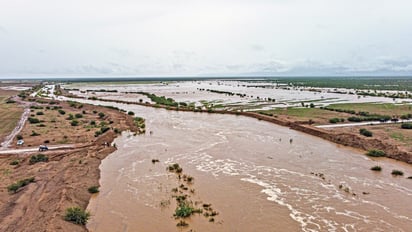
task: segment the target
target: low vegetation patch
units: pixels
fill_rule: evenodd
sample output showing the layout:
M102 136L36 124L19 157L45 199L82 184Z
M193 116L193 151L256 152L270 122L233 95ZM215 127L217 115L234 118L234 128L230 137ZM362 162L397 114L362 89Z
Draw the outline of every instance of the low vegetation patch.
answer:
M181 227L185 227L189 225L189 224L182 220L180 220L177 224L176 226Z
M412 129L412 123L402 123L401 126L402 129Z
M180 173L184 170L178 165L180 164L175 163L173 164L168 166L167 169L168 171L178 173Z
M75 224L84 225L86 224L90 217L90 213L78 207L69 207L71 208L67 208L66 211L64 218L67 221L69 221Z
M181 203L180 203L178 207L177 207L175 211L175 215L174 216L178 218L185 218L190 216L194 213L195 209L190 205L186 202L185 201Z
M392 170L391 174L394 176L403 176L404 174L402 171L398 170Z
M374 150L370 150L365 154L372 157L382 157L386 156L385 152L381 150L377 150L373 149Z
M359 132L360 134L367 137L372 137L373 135L374 134L370 131L366 129L362 128L359 130Z
M40 123L40 120L36 118L32 117L29 117L28 120L30 124L33 124Z
M48 157L46 155L42 154L37 154L39 155L35 155L31 156L29 163L32 164L34 164L40 162L48 162Z
M33 177L29 178L28 178L21 180L17 181L17 182L12 184L7 187L8 191L12 193L16 193L19 189L35 181L35 178Z
M8 164L15 166L15 165L19 165L20 164L20 160L17 159L12 161Z
M329 119L330 124L331 123L335 123L334 124L339 122L342 121L338 118L333 118Z
M92 186L88 188L88 192L92 194L100 192L99 191L99 187L97 186Z
M381 166L374 166L370 169L373 171L381 171L382 170Z

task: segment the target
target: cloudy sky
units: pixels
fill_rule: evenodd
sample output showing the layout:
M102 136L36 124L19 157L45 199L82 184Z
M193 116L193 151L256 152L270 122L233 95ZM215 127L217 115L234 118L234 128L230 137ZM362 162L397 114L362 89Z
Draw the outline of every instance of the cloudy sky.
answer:
M54 0L0 0L0 77L69 76L158 76L273 75L412 75L412 1L408 0L207 0L74 0L67 1Z

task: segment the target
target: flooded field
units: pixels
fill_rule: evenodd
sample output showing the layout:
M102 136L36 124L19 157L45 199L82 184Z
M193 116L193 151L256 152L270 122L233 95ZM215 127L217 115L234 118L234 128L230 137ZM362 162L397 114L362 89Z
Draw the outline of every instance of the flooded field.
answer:
M177 102L193 103L197 106L201 106L207 104L213 104L216 108L237 109L241 107L246 110L254 110L267 109L292 106L301 106L302 102L309 104L313 103L318 106L324 106L336 103L353 103L372 102L391 103L410 102L412 99L395 99L383 97L364 96L356 95L354 89L330 89L294 88L288 86L275 83L269 83L238 81L224 81L213 80L209 81L192 81L134 84L122 84L121 82L114 84L73 84L64 86L64 88L76 90L71 92L79 96L96 97L108 99L120 99L130 101L134 101L151 102L147 97L135 92L147 92L173 99ZM344 90L347 94L337 93ZM99 92L102 88L106 92ZM225 94L227 93L233 93L233 95ZM109 91L118 91L116 92L107 92Z
M101 192L91 200L88 208L93 215L87 227L92 231L187 231L191 229L195 231L409 231L412 224L409 205L412 194L412 180L405 178L412 175L412 166L384 158L374 160L364 156L363 152L336 145L317 138L266 122L240 116L168 111L161 109L111 103L96 103L107 104L134 111L138 116L146 118L147 134L135 137L125 134L115 140L118 150L106 158L101 165ZM215 218L215 222L210 222L201 215L194 215L188 220L189 226L182 229L176 227L177 220L173 218L175 207L171 194L172 189L178 186L179 181L175 174L166 171L166 166L178 162L185 172L194 177L194 184L190 187L196 190L192 195L192 199L204 203L210 203L219 214ZM402 170L406 176L396 178L390 174L393 169ZM374 172L369 169L377 164L382 167L382 172ZM152 164L152 159L159 159L159 163Z

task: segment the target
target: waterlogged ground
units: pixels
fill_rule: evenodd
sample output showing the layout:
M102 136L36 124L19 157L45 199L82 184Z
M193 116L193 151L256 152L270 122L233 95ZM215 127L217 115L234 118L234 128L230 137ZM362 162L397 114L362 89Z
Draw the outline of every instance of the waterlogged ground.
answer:
M137 92L141 91L146 92L153 93L159 96L164 96L172 98L178 102L195 103L196 106L208 105L212 104L218 108L235 109L256 110L292 106L301 106L301 103L308 104L313 103L318 106L324 106L335 103L349 103L376 102L397 103L411 101L411 99L396 99L380 97L362 96L358 96L354 94L341 94L335 92L355 92L355 90L339 89L322 89L319 93L310 88L291 88L287 86L274 83L251 82L241 81L214 81L189 81L175 82L132 84L112 83L114 84L77 84L65 85L64 88L80 90L71 92L77 95L90 97L95 96L101 98L125 100L130 101L139 101L141 98L143 102L150 101L146 96L138 94L124 94L124 92ZM207 89L234 93L235 95L230 95L206 91ZM111 92L93 92L93 90L100 90L103 89L111 91L115 90L119 92L116 93ZM236 94L244 95L243 97Z
M101 192L92 199L88 208L93 215L87 227L92 231L181 231L176 226L177 221L172 217L175 207L171 194L171 189L177 186L178 181L175 174L168 173L165 168L172 163L179 163L185 172L195 178L193 199L211 204L219 213L214 222L209 222L202 216L194 216L188 220L189 226L182 230L209 231L410 231L412 223L410 203L412 196L412 180L405 178L412 175L412 166L386 159L373 160L363 155L361 151L341 147L323 140L282 127L255 119L237 116L179 112L137 106L107 103L97 104L109 104L128 110L132 110L138 115L146 118L147 134L135 137L126 134L114 141L119 149L104 160L101 166ZM394 177L390 174L393 169L401 170L406 174L402 177ZM378 164L384 169L380 172L373 172L368 169ZM159 159L160 163L152 164L151 159Z

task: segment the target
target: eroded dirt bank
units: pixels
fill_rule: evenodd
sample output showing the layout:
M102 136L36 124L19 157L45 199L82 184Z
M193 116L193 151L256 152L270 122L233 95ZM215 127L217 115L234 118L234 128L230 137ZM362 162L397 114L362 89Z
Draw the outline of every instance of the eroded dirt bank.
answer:
M91 195L88 191L88 187L99 185L100 172L99 167L101 160L114 151L115 147L105 145L111 143L118 135L112 129L138 131L131 116L117 110L103 107L84 105L82 109L87 111L96 110L105 114L105 119L111 121L110 130L99 136L91 142L70 150L42 152L49 157L49 161L30 164L29 161L32 154L6 155L0 155L0 167L2 171L0 179L0 231L87 231L86 227L73 224L63 219L66 208L76 206L86 209ZM34 182L22 187L14 194L9 192L7 187L20 180L34 177ZM63 110L69 110L65 104L61 104ZM10 164L18 159L18 165ZM48 121L42 122L47 125ZM25 127L29 126L27 122Z

